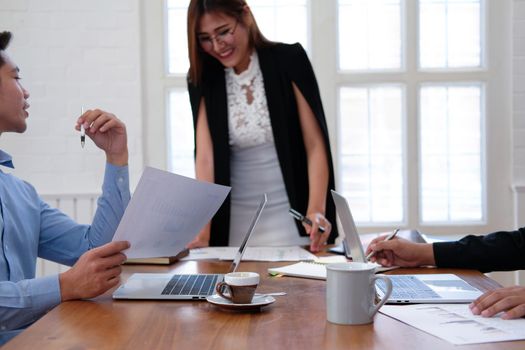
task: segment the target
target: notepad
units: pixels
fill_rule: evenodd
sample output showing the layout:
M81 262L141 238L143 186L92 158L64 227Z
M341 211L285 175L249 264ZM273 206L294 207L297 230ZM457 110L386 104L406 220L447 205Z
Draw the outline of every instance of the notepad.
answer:
M279 274L289 276L306 278L326 280L326 265L324 264L312 262L307 262L301 261L301 262L290 265L274 268L269 268L268 271L269 274Z
M268 271L269 274L278 274L288 276L326 280L326 267L327 263L323 262L316 262L318 261L309 262L301 261L301 262L281 267L273 268L269 268ZM370 263L371 264L376 265L375 273L383 272L398 268L397 266L391 267L384 267L378 264ZM328 263L332 263L336 261L334 261Z

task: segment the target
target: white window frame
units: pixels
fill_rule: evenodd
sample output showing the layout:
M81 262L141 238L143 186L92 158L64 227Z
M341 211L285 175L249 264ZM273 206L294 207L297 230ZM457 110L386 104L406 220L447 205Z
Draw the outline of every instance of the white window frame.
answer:
M405 85L406 95L405 138L404 142L406 163L405 172L406 192L405 227L418 229L424 232L451 236L469 233L482 233L512 228L514 223L512 194L510 186L512 161L511 155L512 125L511 75L512 15L512 0L485 0L486 57L481 58L486 67L479 69L441 72L435 70L419 71L417 60L417 0L404 0L406 18L402 25L405 37L403 49L406 54L402 61L408 73L394 71L362 73L337 71L337 27L332 23L337 23L337 0L309 0L308 16L311 27L309 31L310 56L319 84L331 139L333 158L338 176L338 155L337 125L338 121L338 88L344 86L389 83ZM486 221L478 224L421 225L419 219L418 109L418 87L423 83L479 81L485 84L486 139L484 143L485 150L486 182ZM186 88L185 75L166 75L167 67L165 0L142 0L142 43L144 114L144 157L146 165L167 169L168 160L167 139L167 105L169 89L176 87ZM375 225L360 228L360 232L377 232L387 227Z

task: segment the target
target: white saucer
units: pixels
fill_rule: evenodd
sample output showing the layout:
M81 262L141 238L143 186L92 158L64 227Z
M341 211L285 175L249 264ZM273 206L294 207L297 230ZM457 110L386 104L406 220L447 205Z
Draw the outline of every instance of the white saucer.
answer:
M276 301L272 296L260 295L262 296L253 296L252 303L248 304L235 304L231 301L220 296L216 294L206 297L207 301L213 304L226 309L235 310L257 310Z

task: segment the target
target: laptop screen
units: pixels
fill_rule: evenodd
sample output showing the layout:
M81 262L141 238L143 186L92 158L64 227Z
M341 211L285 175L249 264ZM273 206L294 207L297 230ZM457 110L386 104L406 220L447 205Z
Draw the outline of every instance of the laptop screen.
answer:
M352 260L356 262L366 262L366 259L360 238L348 204L345 198L334 190L331 191L336 208L337 213L345 236L345 240L343 243L345 247L345 254L351 256Z
M240 262L248 243L250 236L251 236L256 225L267 202L267 193L263 194L263 195L256 213L252 221L245 237L230 267L229 272L235 272Z

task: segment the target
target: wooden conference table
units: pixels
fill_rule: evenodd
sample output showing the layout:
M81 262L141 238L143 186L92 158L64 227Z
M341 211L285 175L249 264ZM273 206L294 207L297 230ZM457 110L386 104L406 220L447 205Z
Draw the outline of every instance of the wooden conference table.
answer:
M271 277L266 272L268 268L288 263L242 262L238 271L258 271L261 275L261 282L257 291L263 293L282 291L288 292L286 296L276 296L276 302L263 308L260 312L241 312L225 311L205 301L114 301L111 297L111 292L89 301L75 301L62 303L6 345L3 349L173 349L350 349L426 349L525 349L525 341L484 344L472 346L456 346L378 313L373 324L358 326L342 326L326 322L325 281L288 277ZM133 272L167 272L188 273L201 272L222 273L228 270L230 262L218 261L186 261L167 266L124 265L123 281ZM456 273L483 290L499 285L477 271L449 269L421 269L397 269L389 273Z

